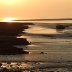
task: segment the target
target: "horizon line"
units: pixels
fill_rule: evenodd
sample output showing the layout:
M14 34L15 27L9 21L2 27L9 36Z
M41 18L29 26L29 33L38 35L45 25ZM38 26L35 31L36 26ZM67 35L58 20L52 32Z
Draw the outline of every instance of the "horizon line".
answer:
M24 19L12 20L15 21L57 21L68 20L72 20L72 18L60 18L50 19L46 19L48 18L44 19L37 18L35 19Z

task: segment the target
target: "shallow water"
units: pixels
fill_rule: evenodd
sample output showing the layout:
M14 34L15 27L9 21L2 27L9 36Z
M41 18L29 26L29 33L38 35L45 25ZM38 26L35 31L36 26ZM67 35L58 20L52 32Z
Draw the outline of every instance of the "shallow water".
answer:
M39 67L37 68L41 67L43 70L41 72L43 72L44 69L43 69L43 65L45 67L46 70L45 71L49 69L46 69L46 68L50 67L54 67L54 68L50 68L49 70L54 70L52 71L57 70L63 70L61 71L69 69L67 68L68 66L72 67L72 63L71 65L72 61L72 38L67 36L69 35L67 34L64 35L64 31L69 30L69 29L64 30L60 32L59 32L55 29L48 28L49 25L45 24L41 24L41 23L39 24L35 23L35 25L31 25L29 26L30 28L25 30L25 32L24 30L25 34L22 34L21 38L27 38L28 41L31 42L31 45L26 46L22 45L22 46L17 45L16 47L21 48L25 49L24 50L29 52L29 54L13 55L0 55L0 62L15 62L19 63L20 62L24 62L29 63L26 65L29 65L29 69L33 67L34 67L38 70L36 67ZM49 33L50 34L53 34L53 37L49 37L51 36L48 37ZM61 34L61 38L59 35L55 36L57 34ZM58 67L58 66L61 68L57 68L55 69L55 66ZM63 67L64 65L64 69ZM66 69L65 67L66 65Z

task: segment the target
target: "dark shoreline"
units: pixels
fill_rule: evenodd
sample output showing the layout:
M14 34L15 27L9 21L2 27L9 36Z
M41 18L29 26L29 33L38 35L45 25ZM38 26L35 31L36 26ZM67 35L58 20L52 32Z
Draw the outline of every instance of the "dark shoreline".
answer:
M9 37L5 36L7 37L0 37L0 45L29 45L30 44L27 40L26 38L19 38L13 37Z
M28 54L29 52L23 50L23 48L18 48L13 46L16 45L29 45L30 44L27 40L26 38L17 38L18 35L19 37L22 33L26 34L25 33L21 31L24 31L26 29L30 28L29 27L28 25L33 25L33 23L24 23L14 22L10 23L6 22L0 22L0 55L10 55L23 54Z
M18 48L11 45L4 45L6 46L0 45L0 55L10 55L23 54L30 54L26 51L23 51L23 48Z

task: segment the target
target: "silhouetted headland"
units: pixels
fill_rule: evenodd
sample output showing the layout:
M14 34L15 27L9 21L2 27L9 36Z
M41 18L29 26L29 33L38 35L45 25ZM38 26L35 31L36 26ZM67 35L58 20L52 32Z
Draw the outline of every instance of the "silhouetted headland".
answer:
M38 19L29 19L17 20L12 20L15 21L63 21L72 20L72 18L59 18L51 19L53 18L49 19L45 18L47 19L42 19L36 18Z

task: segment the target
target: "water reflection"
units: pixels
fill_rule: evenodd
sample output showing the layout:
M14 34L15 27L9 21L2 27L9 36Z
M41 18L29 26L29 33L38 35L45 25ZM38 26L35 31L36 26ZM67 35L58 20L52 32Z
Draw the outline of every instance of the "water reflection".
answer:
M11 71L29 71L27 72L31 71L35 72L36 70L37 72L42 71L46 72L53 71L59 71L63 70L62 71L67 69L66 67L70 66L71 68L72 64L72 37L65 36L67 35L63 33L66 31L64 29L60 34L57 30L56 32L56 29L52 29L48 28L47 24L46 23L46 28L43 26L45 26L44 24L40 25L42 24L36 24L35 22L35 25L31 25L27 27L29 28L23 31L25 33L21 34L23 36L16 37L22 39L22 38L26 38L27 42L29 42L29 45L23 45L25 44L18 45L20 44L16 45L16 44L12 46L19 48L17 49L22 48L24 52L25 51L29 53L27 54L23 54L7 55L0 55L0 60L1 64L2 64L0 69L3 70L3 69L7 70L7 69ZM64 67L64 69L61 68L62 67ZM21 41L20 41L21 43L23 42ZM57 68L57 67L61 67L59 68Z
M72 71L72 69L71 68L69 68L71 66L71 63L67 64L66 63L61 63L61 66L60 63L54 63L54 62L53 63L44 62L43 64L42 62L32 62L31 64L30 62L25 63L25 62L14 62L14 63L10 63L9 65L8 63L2 63L2 65L0 66L0 70L1 72L40 72L41 71L41 72L61 72L62 71L62 72L65 71L65 72ZM62 68L63 67L63 68ZM68 67L68 68L67 68Z

